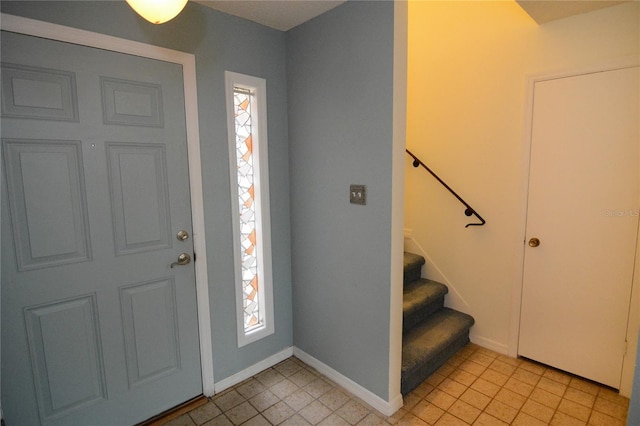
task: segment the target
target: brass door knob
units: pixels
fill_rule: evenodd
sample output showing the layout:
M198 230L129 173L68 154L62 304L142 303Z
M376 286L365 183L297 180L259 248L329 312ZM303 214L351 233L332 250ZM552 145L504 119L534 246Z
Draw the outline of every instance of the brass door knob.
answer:
M535 238L531 238L528 243L530 247L538 247L540 245L540 241L539 239L534 237Z
M178 256L178 260L170 265L171 268L174 268L176 266L180 266L189 264L191 262L191 258L189 254L187 253L182 253Z
M184 241L188 239L189 237L189 235L187 231L185 230L181 230L177 233L176 238L180 241Z

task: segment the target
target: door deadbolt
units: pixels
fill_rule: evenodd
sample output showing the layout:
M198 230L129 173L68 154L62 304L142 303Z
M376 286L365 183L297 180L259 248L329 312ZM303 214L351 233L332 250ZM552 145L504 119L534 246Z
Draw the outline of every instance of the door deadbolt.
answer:
M182 253L178 256L178 260L170 265L171 268L174 268L176 266L180 266L189 264L191 262L191 258L189 254L187 253Z
M539 239L534 237L535 238L531 238L528 243L530 247L538 247L540 245L540 241Z
M177 232L176 238L180 241L184 241L188 239L189 237L189 233L185 230L181 230Z

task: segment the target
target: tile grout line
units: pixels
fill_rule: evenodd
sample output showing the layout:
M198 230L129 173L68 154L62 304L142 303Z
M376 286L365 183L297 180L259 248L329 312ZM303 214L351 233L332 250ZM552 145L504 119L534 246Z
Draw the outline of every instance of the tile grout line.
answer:
M492 396L482 394L491 399L485 406L485 408L481 410L476 407L480 412L473 421L475 422L483 413L490 415L485 409L495 400L511 408L516 411L511 422L515 421L521 413L536 419L549 425L556 416L557 412L565 416L570 417L585 424L589 424L593 416L593 413L597 411L595 407L597 400L600 396L600 394L604 388L600 385L592 384L597 387L597 392L594 396L594 402L590 407L574 401L565 398L569 389L571 388L581 392L588 393L571 385L574 380L584 380L568 373L563 372L539 364L532 361L513 358L506 358L499 354L491 355L481 354L486 351L481 348L469 352L457 366L451 366L451 364L446 364L433 374L438 374L443 377L434 388L446 393L458 402L464 392L457 397L449 393L440 386L443 381L448 378L466 362L472 362L483 368L478 375L472 374L476 378L468 385L458 382L468 390L477 380L481 379L483 374L488 370L496 371L506 377L506 379L503 384L499 385L495 383L491 382L500 389ZM558 403L554 408L535 400L530 397L537 388L547 392L552 393L537 386L543 377L565 387L564 388L561 395L553 394L559 397ZM527 362L537 365L542 369L540 374L534 373L538 377L535 384L525 382L514 376L517 371ZM589 409L589 416L585 422L571 415L559 410L562 401L566 400ZM530 414L523 410L528 401L539 404L545 407L553 410L553 411L548 421L542 420ZM524 398L524 401L518 409L506 403L496 399L496 397L503 389L514 393ZM511 379L516 380L531 387L531 389L526 396L513 391L505 386ZM497 361L513 366L511 367L509 375L490 367ZM566 384L545 375L548 370L568 378ZM479 354L492 359L487 365L480 364L473 358L474 354ZM442 374L442 369L454 368L448 374ZM452 414L455 417L466 423L466 420ZM444 413L449 412L447 408ZM609 415L606 412L601 414Z
M462 424L478 424L487 419L499 420L500 424L522 424L533 419L542 424L570 421L585 425L599 425L598 421L610 418L621 425L624 420L620 416L628 402L602 386L529 360L513 358L470 344L462 349L414 390L405 397L405 406L392 416L385 416L311 367L292 357L208 399L207 404L165 424L167 426L201 425L206 426L244 424L253 426L266 425L374 425L442 425L450 421ZM586 420L580 420L575 412L563 406L563 402L589 411ZM429 409L438 415L427 420L419 409ZM538 406L548 411L546 415L528 414ZM497 414L492 408L493 404L507 408L504 415ZM475 394L482 397L473 404L462 397ZM552 383L556 392L541 386L543 379ZM491 385L481 390L472 387L476 382ZM199 417L205 409L211 410L210 417ZM332 398L339 394L341 399L329 403L329 393ZM592 398L591 406L584 405Z

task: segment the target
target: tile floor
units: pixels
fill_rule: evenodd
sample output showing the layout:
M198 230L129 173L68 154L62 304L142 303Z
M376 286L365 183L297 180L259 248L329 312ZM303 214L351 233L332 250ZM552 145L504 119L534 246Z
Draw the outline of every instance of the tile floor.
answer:
M404 398L404 407L390 417L386 417L299 360L293 357L215 396L204 405L167 422L165 426L222 425L291 425L296 426L315 425L330 426L353 425L524 425L577 425L608 426L625 425L629 401L610 389L526 360L510 358L472 344L465 347L420 386Z

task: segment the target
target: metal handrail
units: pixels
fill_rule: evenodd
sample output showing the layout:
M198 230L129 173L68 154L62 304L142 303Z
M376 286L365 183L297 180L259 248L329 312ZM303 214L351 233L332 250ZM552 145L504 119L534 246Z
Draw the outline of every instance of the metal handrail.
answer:
M472 226L482 226L487 222L466 202L448 185L413 153L406 148L406 152L414 159L412 165L416 168L421 166L425 169L439 182L453 195L466 207L464 214L469 217L469 216L474 215L482 222L480 223L470 223L465 226L465 228Z

